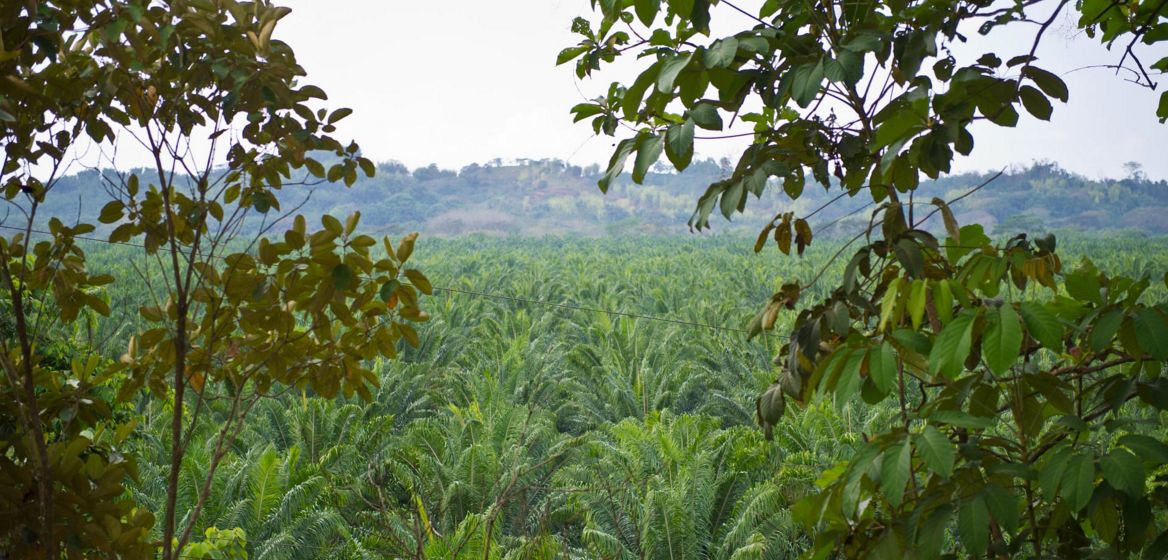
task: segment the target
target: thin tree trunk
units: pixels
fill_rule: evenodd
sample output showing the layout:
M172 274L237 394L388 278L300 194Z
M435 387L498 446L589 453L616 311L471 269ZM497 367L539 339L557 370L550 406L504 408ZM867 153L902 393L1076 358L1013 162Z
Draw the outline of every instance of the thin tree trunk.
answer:
M53 535L53 485L45 438L40 417L33 366L32 346L28 334L21 290L16 286L6 265L0 265L0 271L11 295L17 333L21 347L22 365L21 371L23 395L19 400L26 432L30 443L30 458L35 459L35 473L40 514L41 536L46 560L54 560L59 557L57 543ZM9 376L14 378L17 372L11 371ZM17 385L17 379L12 379L13 384Z
M176 324L174 385L175 390L171 432L172 439L170 472L168 482L164 526L163 560L171 560L177 552L173 547L178 484L183 453L182 444L182 425L185 388L186 336L186 324L185 309L180 309Z

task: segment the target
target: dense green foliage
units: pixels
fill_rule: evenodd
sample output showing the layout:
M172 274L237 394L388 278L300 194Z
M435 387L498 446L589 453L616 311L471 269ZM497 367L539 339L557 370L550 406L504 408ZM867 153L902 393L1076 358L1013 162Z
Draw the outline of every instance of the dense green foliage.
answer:
M768 442L754 425L754 396L770 384L769 355L781 341L721 330L468 294L473 292L623 312L740 330L760 299L780 280L808 279L817 271L806 262L825 261L839 245L812 246L804 262L753 255L746 238L462 239L423 241L417 263L440 289L429 305L434 319L419 329L419 347L400 344L400 360L376 365L380 386L371 399L317 400L298 392L263 400L223 462L195 534L242 529L251 558L379 558L383 557L638 558L793 558L810 546L813 535L793 521L789 506L814 493L820 473L851 457L868 436L898 422L896 406L822 401L786 416ZM139 482L131 485L135 500L154 510L165 498L167 408L143 396L132 407L140 425L130 443L141 458ZM1064 259L1100 254L1100 266L1130 274L1162 273L1168 246L1164 239L1105 240L1071 237L1062 242ZM118 278L105 293L116 308L133 309L143 302L134 280L135 248L88 243L91 266ZM197 482L210 463L215 422L205 422L185 460L178 511L189 512L198 496ZM79 347L114 338L107 353L120 354L132 328L117 332L78 332L68 339ZM1157 284L1148 296L1163 301L1168 290ZM843 275L843 264L828 271L827 282ZM218 404L210 409L213 419L226 411Z

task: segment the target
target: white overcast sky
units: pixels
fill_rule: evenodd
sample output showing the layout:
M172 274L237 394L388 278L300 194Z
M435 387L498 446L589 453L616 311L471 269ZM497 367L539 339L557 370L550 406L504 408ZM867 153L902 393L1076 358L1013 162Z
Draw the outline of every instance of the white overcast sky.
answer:
M614 141L606 136L593 138L588 124L573 125L568 110L573 104L602 92L609 80L629 78L628 69L591 80L577 81L570 66L554 67L555 53L577 40L567 29L574 15L590 16L588 0L438 0L408 2L400 0L282 0L294 10L277 28L277 36L291 44L312 82L328 91L331 106L350 106L356 112L341 124L339 135L359 141L366 155L378 161L393 159L414 167L433 163L450 169L495 158L556 158L580 165L607 161ZM1041 122L1024 114L1018 129L977 128L974 154L957 162L958 170L984 170L1053 159L1063 167L1090 177L1123 176L1123 162L1138 161L1150 178L1168 178L1168 125L1160 125L1154 115L1160 91L1154 92L1123 81L1109 70L1087 69L1064 75L1072 93L1069 105L1056 104L1053 122ZM1068 19L1051 28L1038 53L1042 67L1061 73L1090 64L1114 64L1119 57L1085 37L1073 37ZM995 35L990 46L980 42L975 48L995 51L1004 59L1030 50L1024 38ZM727 32L751 24L744 17L721 6L714 11L715 26ZM720 157L738 152L742 145L710 140L698 146L699 156Z

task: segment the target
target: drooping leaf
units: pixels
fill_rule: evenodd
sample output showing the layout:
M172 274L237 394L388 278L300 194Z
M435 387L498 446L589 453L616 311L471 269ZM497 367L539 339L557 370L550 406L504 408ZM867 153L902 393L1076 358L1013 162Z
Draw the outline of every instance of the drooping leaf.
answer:
M1136 331L1140 346L1156 360L1168 360L1168 319L1154 308L1144 308L1137 313L1134 318Z
M882 491L891 504L895 507L899 506L902 501L908 479L911 473L911 449L910 440L906 439L891 446L885 450L881 466L881 487Z
M723 122L715 106L709 103L702 102L697 104L690 110L689 115L690 119L699 127L707 130L720 131L723 127Z
M636 146L636 138L622 140L618 145L612 156L605 172L598 182L598 186L602 192L607 193L612 181L616 179L624 170L627 159Z
M963 312L946 325L938 335L929 356L929 368L931 373L935 375L942 375L949 378L954 378L962 371L963 365L971 350L973 325L977 313L968 310Z
M891 344L884 340L880 345L871 347L868 356L869 375L878 389L885 394L896 384L898 375L896 354Z
M1037 302L1025 301L1020 304L1021 313L1028 333L1045 348L1059 353L1062 349L1062 342L1065 331L1064 327L1055 315L1046 309L1044 305Z
M921 434L917 434L915 446L919 451L924 464L933 472L945 478L949 478L952 474L955 460L955 447L943 434L931 425L927 425Z
M429 295L433 293L432 285L425 275L416 269L407 269L402 273L411 281L409 282L424 294Z
M664 138L659 135L646 134L640 135L636 147L637 151L632 174L633 181L638 184L642 184L649 169L653 165L657 162L663 150L664 142Z
M1145 489L1146 475L1143 462L1129 451L1123 448L1114 448L1108 454L1100 459L1100 467L1104 477L1110 485L1134 498L1143 495Z
M1047 98L1037 89L1031 86L1023 86L1019 92L1023 105L1030 114L1042 120L1049 121L1053 111L1053 107Z
M1075 512L1086 506L1090 499L1094 487L1095 467L1093 457L1082 453L1076 453L1068 460L1061 484L1060 495L1066 499Z
M991 482L984 488L982 493L991 515L1006 532L1012 533L1018 530L1020 520L1018 496L1009 490Z
M1012 305L1007 302L1002 304L996 309L987 311L987 327L981 344L983 355L987 365L994 374L999 375L1005 374L1018 358L1020 354L1022 341L1022 331L1019 318Z
M989 521L987 506L982 495L978 493L962 502L958 510L958 519L957 526L961 544L969 553L971 557L979 557L983 555L988 545Z
M1034 66L1027 66L1023 72L1023 76L1030 78L1048 96L1058 99L1064 103L1068 101L1069 97L1069 93L1065 82L1056 75L1050 72Z
M684 123L672 125L667 129L665 147L666 155L677 171L684 171L692 160L694 153L694 132L695 124L692 119L687 119Z
M671 92L674 88L675 82L678 76L690 63L692 56L691 54L686 54L667 60L662 66L657 78L656 86L658 91L665 93Z
M651 26L657 15L660 9L660 0L636 0L634 4L636 14L641 23L647 27Z

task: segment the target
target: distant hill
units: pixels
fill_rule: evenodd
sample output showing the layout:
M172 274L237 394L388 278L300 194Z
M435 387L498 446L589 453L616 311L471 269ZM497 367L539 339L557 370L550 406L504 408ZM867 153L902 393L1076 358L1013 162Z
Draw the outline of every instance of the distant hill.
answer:
M476 232L507 235L653 233L687 232L686 222L698 197L710 182L729 176L730 168L710 160L696 162L681 175L662 168L648 175L645 185L635 185L625 176L605 196L596 188L599 166L580 167L553 160L521 160L507 164L497 160L484 165L470 165L456 172L432 166L411 170L393 161L380 164L375 178L361 179L349 190L337 185L285 188L279 197L285 210L304 202L301 212L310 214L361 211L366 231L396 233L418 230L430 235L453 235ZM1095 181L1067 172L1052 164L1041 164L1004 174L981 191L954 206L961 223L982 223L990 231L1006 232L1069 228L1088 231L1134 229L1150 233L1168 233L1168 183L1134 177L1118 180ZM63 178L40 215L94 221L102 205L110 199L95 170ZM794 203L778 189L770 189L762 201L751 201L746 215L735 215L732 222L712 218L715 231L755 231L778 211L792 210L803 216L830 199L821 187L809 185L800 201ZM950 176L923 186L916 199L926 201L935 196L949 199L986 180L990 175L973 173ZM843 198L812 219L813 226L834 222L868 202ZM859 212L835 225L836 229L852 230L867 222L867 212Z

